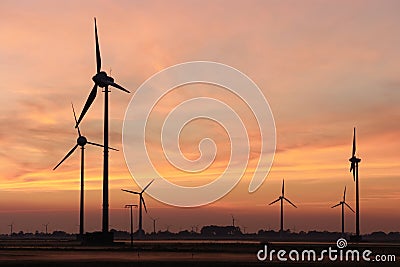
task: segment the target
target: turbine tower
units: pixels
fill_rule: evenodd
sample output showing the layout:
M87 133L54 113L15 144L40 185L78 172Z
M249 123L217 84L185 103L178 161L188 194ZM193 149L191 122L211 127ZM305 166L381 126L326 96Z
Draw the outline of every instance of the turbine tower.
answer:
M13 228L14 224L13 222L9 225L8 225L10 228L10 236L12 236L13 232Z
M155 218L153 218L150 216L149 216L153 223L153 234L156 234L156 221L159 220L159 217Z
M235 218L233 214L231 214L232 222L232 226L235 227Z
M356 157L356 128L354 127L353 137L352 156L349 160L351 163L350 170L353 174L353 178L356 185L356 233L356 240L360 240L359 216L359 184L358 169L358 165L361 160L361 159Z
M109 129L108 122L108 95L109 91L108 87L111 86L128 93L131 93L121 86L114 82L113 78L107 75L106 71L101 71L101 58L98 38L97 29L96 18L94 18L95 28L96 57L96 61L97 73L91 78L95 83L91 91L85 104L78 120L75 127L77 128L79 124L87 112L96 97L98 87L104 88L104 131L103 129L104 139L103 143L104 147L103 168L103 195L102 218L102 230L103 234L108 233L109 223L109 194L108 189L109 173L108 169L109 165L108 158L108 144L109 146L108 133Z
M45 227L45 233L47 236L48 232L48 229L49 223L45 224L42 225Z
M81 148L81 177L80 206L80 229L79 233L81 238L83 237L84 231L84 155L85 145L87 144L100 147L104 147L104 146L96 143L90 142L89 142L85 136L81 135L81 133L79 127L77 127L77 129L78 137L76 141L77 142L76 144L66 155L52 170L56 170L76 149L79 145ZM73 105L71 103L74 116L75 122L76 123L77 123L75 111ZM119 150L112 148L108 148L110 149L118 151Z
M154 178L150 183L145 186L141 192L132 191L123 189L121 189L122 191L130 193L139 195L139 226L138 232L139 236L141 236L143 232L142 225L142 206L144 206L145 211L147 214L147 210L145 202L143 196L143 194L148 187L154 182Z
M345 202L346 194L346 186L344 189L343 199L344 200L335 205L330 208L334 208L340 205L341 205L342 215L341 214L342 218L341 216L342 224L342 236L344 236L345 230L345 225L344 212L344 208L345 204L354 214L354 210Z
M282 195L278 197L279 198L275 200L268 205L271 205L279 201L280 201L281 206L281 210L280 227L280 232L283 233L284 229L284 219L283 204L283 200L287 201L289 203L294 207L297 208L297 206L295 205L288 199L284 196L284 181L283 179L282 188Z

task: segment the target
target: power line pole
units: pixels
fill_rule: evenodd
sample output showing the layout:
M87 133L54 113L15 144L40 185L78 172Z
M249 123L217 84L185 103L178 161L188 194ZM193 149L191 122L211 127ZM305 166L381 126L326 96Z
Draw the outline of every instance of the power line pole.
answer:
M132 207L137 207L137 205L133 204L127 204L126 206L125 204L125 208L129 208L130 210L130 239L131 247L133 247L133 212Z

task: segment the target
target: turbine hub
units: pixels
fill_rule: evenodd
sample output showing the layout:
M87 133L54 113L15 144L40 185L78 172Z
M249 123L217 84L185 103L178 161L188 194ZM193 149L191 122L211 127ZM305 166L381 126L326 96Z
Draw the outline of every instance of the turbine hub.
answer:
M112 77L108 76L106 72L102 71L92 77L92 79L99 87L103 88L109 85L109 84L114 82L114 79Z
M87 140L86 137L82 136L81 136L77 138L77 144L82 147L87 144Z
M349 160L350 162L355 163L357 162L358 164L361 160L361 159L354 156L352 156Z

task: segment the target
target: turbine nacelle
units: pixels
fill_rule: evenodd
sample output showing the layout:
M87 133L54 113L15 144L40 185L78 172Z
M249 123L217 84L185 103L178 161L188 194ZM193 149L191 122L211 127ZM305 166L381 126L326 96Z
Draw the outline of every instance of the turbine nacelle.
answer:
M108 76L106 72L102 71L100 71L100 72L93 76L92 79L95 83L98 86L102 88L106 87L107 86L111 85L114 83L114 79L110 76Z
M86 145L88 143L87 138L83 136L79 136L77 139L77 144L82 147Z
M351 156L353 157L349 158L349 161L352 163L358 163L362 160L361 159L356 157L357 156Z

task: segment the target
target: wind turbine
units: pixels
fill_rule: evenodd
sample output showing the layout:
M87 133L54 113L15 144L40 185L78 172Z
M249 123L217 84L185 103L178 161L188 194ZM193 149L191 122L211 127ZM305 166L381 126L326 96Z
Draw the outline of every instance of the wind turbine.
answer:
M356 184L356 234L356 239L360 239L359 218L359 184L358 169L358 165L361 160L361 159L356 157L356 128L354 127L353 137L352 156L349 160L351 163L350 170L353 174L353 178Z
M80 237L82 237L84 233L84 155L85 145L87 144L100 147L104 147L104 146L96 143L90 142L88 141L86 137L82 135L78 125L77 129L78 137L76 141L77 142L76 144L66 155L52 170L56 170L77 148L79 145L81 148L81 179L80 206ZM73 104L71 103L75 121L76 124L76 121L77 123L76 116ZM119 150L112 148L108 148L110 149L118 151Z
M233 214L231 214L232 220L232 226L235 227L235 218Z
M154 182L154 178L150 183L145 186L141 192L132 191L123 189L121 189L122 191L130 193L139 195L139 228L138 230L139 236L142 235L143 231L142 226L142 207L143 205L146 212L147 214L147 210L145 202L143 196L143 194L148 187Z
M283 233L284 228L283 224L284 225L283 207L283 200L285 200L289 203L294 207L297 208L297 206L295 205L288 199L284 196L284 181L283 179L282 188L282 195L278 197L279 198L269 204L270 205L271 205L279 201L280 201L281 206L281 210L280 227L280 232Z
M42 225L45 226L45 233L47 236L48 232L48 229L49 223L45 224Z
M153 233L156 234L156 221L160 219L159 217L155 218L153 218L150 216L149 215L150 218L153 222Z
M109 129L108 122L108 93L110 92L107 87L111 86L128 93L130 93L129 91L116 83L115 83L113 78L107 75L106 71L101 71L101 58L98 38L97 29L96 18L94 18L95 28L96 56L96 61L97 73L91 78L95 83L83 108L75 127L77 128L80 123L90 107L96 98L97 92L98 87L104 88L104 132L103 130L104 138L103 144L104 146L103 169L103 201L102 226L102 230L103 234L108 233L109 223L109 207L108 182L109 178L108 165L108 143L109 145L108 134Z
M345 227L344 214L344 208L345 204L354 214L354 210L345 202L346 194L346 186L344 189L343 199L344 200L335 205L330 208L334 208L340 205L341 205L342 211L342 236L344 236Z
M13 222L9 225L8 225L10 228L10 236L12 236L13 232L13 230L14 222Z

